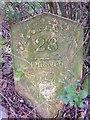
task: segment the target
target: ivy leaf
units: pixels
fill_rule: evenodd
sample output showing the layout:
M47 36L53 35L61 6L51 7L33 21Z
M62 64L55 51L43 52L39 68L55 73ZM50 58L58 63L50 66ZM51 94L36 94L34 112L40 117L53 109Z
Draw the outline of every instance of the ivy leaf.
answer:
M76 90L73 84L71 84L66 87L64 87L64 89L63 94L58 97L59 99L63 100L65 104L71 103L70 104L70 106L79 106L77 107L82 108L84 106L83 101L83 100L81 99L86 98L87 94L88 96L87 91L83 90L82 90L79 92ZM75 84L76 85L78 82L75 83Z
M65 104L68 104L69 101L65 95L63 95L65 94L61 95L57 97L59 100L63 100Z
M67 84L68 84L68 80L64 78L63 81Z
M67 92L72 94L76 93L75 89L71 86L73 85L69 85L67 89Z
M0 56L0 62L5 62L4 58L1 58Z
M16 71L19 72L23 72L24 74L24 66L25 65L19 67L19 69L18 67Z
M3 38L0 38L0 44L6 42L7 42L7 40Z
M79 108L83 108L84 106L84 105L81 99L77 102L77 104Z
M0 45L0 49L6 50L7 46L5 45Z
M76 94L73 99L74 99L75 102L78 102L78 96Z
M0 9L4 8L5 4L4 1L0 1Z
M70 106L74 106L74 102L72 101L70 101Z
M62 100L66 99L65 98L65 95L63 94L59 96L58 95L57 99Z
M72 99L72 94L67 94L67 96L68 100L72 100L73 98Z
M64 103L67 104L68 104L69 100L66 98L65 100L64 98Z
M68 91L67 87L64 87L64 94L67 94L67 89Z
M81 90L79 94L79 96L82 100L83 99L87 97L87 92L85 90Z
M80 108L83 108L84 106L85 105L81 102L79 105Z
M19 72L15 74L15 78L17 81L21 79L24 75L25 74L21 71L22 72Z

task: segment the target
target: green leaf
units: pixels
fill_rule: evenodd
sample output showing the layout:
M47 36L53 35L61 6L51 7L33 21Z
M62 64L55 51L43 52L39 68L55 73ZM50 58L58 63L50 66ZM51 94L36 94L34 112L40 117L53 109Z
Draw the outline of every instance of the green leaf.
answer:
M66 95L67 93L67 87L64 87L64 89L63 94Z
M78 96L78 101L76 103L79 108L82 108L84 104L83 103L82 99Z
M68 84L68 80L64 78L63 81L67 84Z
M3 38L0 38L0 43L8 42L7 41L7 40Z
M20 12L18 10L17 12L16 10L15 15L16 20L19 20L21 16Z
M65 99L63 100L65 104L68 104L69 100L67 99Z
M4 8L5 4L5 2L1 1L0 2L0 9Z
M63 94L58 97L58 99L60 99L63 100L65 104L68 104L68 101L70 103L70 106L77 106L81 108L84 106L82 99L87 97L88 94L87 94L87 91L84 90L82 90L79 92L76 89L74 85L80 85L79 81L74 82L73 84L71 84L66 87L64 87L64 91L63 91ZM73 84L75 84L73 85Z
M74 102L72 101L70 101L70 106L74 106Z
M62 100L66 99L65 98L65 95L61 95L57 97L57 99Z
M18 67L16 71L19 72L23 72L24 74L24 66L20 66L19 69Z
M5 45L0 45L0 49L6 50L7 46Z
M82 102L78 102L78 106L79 108L83 108L84 106L83 102L81 101Z
M69 93L68 95L67 93L67 98L71 101L75 100L73 99L76 98L76 94Z
M78 96L76 96L78 95L74 96L73 100L76 102L78 102Z
M1 58L0 56L0 62L5 62L4 58Z
M25 74L21 71L22 72L19 72L15 74L15 78L17 81L21 79L24 75Z
M68 100L72 100L73 98L72 99L72 94L67 94L67 96Z
M67 87L67 92L72 94L76 93L76 90L72 87L74 86L70 85Z
M86 98L88 94L87 93L85 90L81 90L79 94L79 96L81 99Z

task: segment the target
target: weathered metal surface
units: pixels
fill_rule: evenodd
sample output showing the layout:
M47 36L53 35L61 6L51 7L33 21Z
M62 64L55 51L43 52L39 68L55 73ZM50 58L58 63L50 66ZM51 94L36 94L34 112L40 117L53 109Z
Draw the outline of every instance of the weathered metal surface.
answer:
M61 94L64 86L66 86L65 79L67 79L69 83L70 83L77 79L80 79L82 66L82 38L83 36L82 27L80 24L67 19L50 14L46 13L42 14L22 22L18 24L12 26L11 31L12 50L13 56L14 73L16 74L18 68L22 67L25 75L22 79L19 80L15 79L15 82L17 90L29 103L31 107L32 106L44 117L54 117L59 109L62 108L63 103L62 102L62 101L57 100L57 96Z

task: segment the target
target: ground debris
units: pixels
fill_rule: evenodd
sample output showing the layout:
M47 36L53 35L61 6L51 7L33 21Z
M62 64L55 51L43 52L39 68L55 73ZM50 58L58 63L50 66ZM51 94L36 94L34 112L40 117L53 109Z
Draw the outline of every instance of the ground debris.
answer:
M7 109L9 118L23 118L21 117L26 118L36 118L40 117L38 113L35 111L36 112L32 111L33 109L33 107L29 107L25 102L23 98L18 94L15 88L14 79L12 66L12 62L11 55L7 53L4 52L3 55L4 59L5 57L6 62L2 64L2 79L0 79L1 87L0 93L1 101L0 101L2 106Z

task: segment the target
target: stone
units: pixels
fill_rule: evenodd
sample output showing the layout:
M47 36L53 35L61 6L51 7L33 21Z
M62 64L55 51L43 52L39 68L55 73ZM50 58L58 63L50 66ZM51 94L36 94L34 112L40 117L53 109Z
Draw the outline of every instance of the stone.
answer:
M66 81L66 79L70 85L73 81L80 79L82 72L82 56L83 50L82 52L83 40L83 29L82 25L74 21L55 15L53 15L48 13L44 13L39 15L21 22L11 26L10 33L11 33L12 53L13 57L14 75L18 74L20 70L20 67L24 74L19 81L15 76L15 82L16 88L20 95L22 95L29 105L33 107L42 117L47 118L52 118L56 115L58 110L62 109L63 103L63 101L58 100L57 97L62 94L63 88L68 85Z

